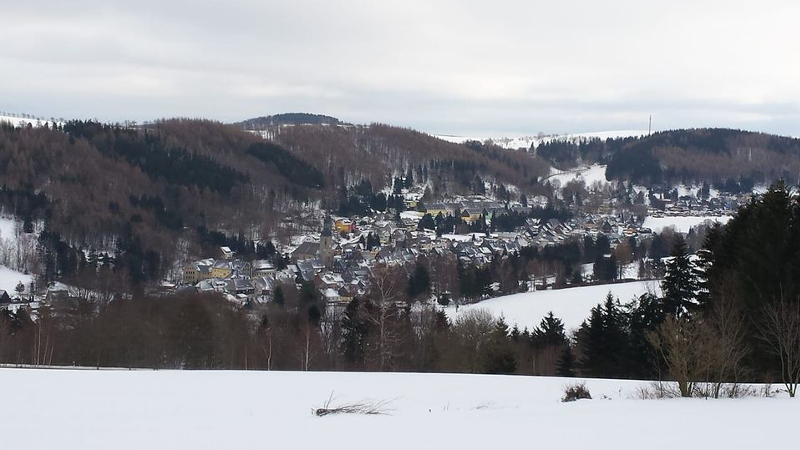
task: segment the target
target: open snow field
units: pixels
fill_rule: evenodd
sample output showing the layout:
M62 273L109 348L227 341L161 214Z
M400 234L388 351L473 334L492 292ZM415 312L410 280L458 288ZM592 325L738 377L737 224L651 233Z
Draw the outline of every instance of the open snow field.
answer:
M529 149L533 146L539 146L540 144L558 140L563 141L574 141L587 140L595 138L603 140L611 138L640 137L648 134L647 130L618 130L614 131L607 131L569 134L541 134L534 136L492 137L474 137L444 134L433 136L443 140L454 143L462 144L468 141L474 141L485 142L491 140L494 144L507 149L517 150L518 149Z
M28 287L32 280L32 276L21 273L4 266L0 265L0 290L5 290L11 295L15 295L15 288L20 281ZM0 252L4 248L9 248L15 244L17 239L16 232L18 224L15 220L8 218L0 217L0 245Z
M7 240L14 242L16 241L16 234L17 222L13 219L4 217L0 217L0 239Z
M672 216L668 217L647 217L641 227L649 228L655 233L659 233L665 228L670 227L674 228L676 232L688 233L691 228L704 223L707 221L714 222L719 222L723 224L727 223L731 218L731 216Z
M15 127L26 126L29 124L34 127L47 125L50 126L55 122L42 118L30 118L20 117L17 115L8 115L0 114L0 122L8 123ZM63 125L63 122L57 122L62 125Z
M649 281L632 282L590 286L515 294L486 300L473 304L459 307L449 306L444 309L449 318L453 320L459 315L471 309L485 309L497 317L503 316L510 327L516 324L521 330L527 327L530 330L539 325L542 319L551 311L564 322L566 331L577 329L583 321L589 317L592 308L605 300L606 295L610 292L622 302L626 303L647 292L661 293L657 282Z
M786 398L639 400L636 388L647 383L633 381L587 380L587 385L594 399L568 403L560 402L564 386L576 380L543 377L381 373L185 371L121 371L0 369L0 382L7 387L3 397L4 413L0 425L4 448L17 450L32 449L88 450L93 449L229 449L242 448L313 449L434 449L483 450L497 448L633 449L664 450L704 448L741 449L791 448L800 401ZM388 402L385 415L343 415L315 417L311 409L323 406L333 392L333 405L371 400Z
M21 282L26 286L26 293L33 278L31 275L27 275L20 272L15 271L4 266L0 266L0 290L6 290L10 296L16 295L15 289L18 283Z
M594 165L576 170L564 171L559 171L555 169L552 169L552 175L546 178L548 181L558 181L560 186L563 187L572 180L580 180L584 181L587 187L591 187L595 183L605 184L607 181L605 177L606 165Z

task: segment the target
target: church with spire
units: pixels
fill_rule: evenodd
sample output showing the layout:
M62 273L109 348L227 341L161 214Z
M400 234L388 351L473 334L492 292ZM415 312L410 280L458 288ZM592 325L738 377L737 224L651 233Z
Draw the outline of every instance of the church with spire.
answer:
M326 215L324 220L323 229L320 236L320 240L319 255L322 262L328 270L333 269L333 241L331 219L330 215Z

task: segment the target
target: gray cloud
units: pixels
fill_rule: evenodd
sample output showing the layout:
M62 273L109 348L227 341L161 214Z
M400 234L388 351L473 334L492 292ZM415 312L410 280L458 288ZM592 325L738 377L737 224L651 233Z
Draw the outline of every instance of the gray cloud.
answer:
M791 56L800 34L794 23L800 8L794 1L729 2L677 0L663 5L629 1L433 1L223 1L145 0L127 3L90 0L63 1L43 0L33 8L24 2L5 2L0 20L0 110L69 117L94 117L104 120L143 120L172 116L205 117L227 121L287 111L328 113L356 123L380 121L438 133L472 134L566 132L645 128L650 113L657 128L724 126L800 135L800 61Z

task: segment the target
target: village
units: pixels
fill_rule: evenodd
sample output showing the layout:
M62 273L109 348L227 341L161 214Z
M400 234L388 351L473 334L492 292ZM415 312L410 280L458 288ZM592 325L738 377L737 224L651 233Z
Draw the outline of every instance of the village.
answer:
M185 266L182 279L177 289L194 289L200 292L220 292L230 300L243 306L252 306L272 302L275 290L281 283L312 283L328 305L343 306L368 290L375 267L400 267L410 276L418 259L444 258L467 267L485 267L494 258L517 254L525 247L541 249L558 246L568 242L582 242L588 236L595 240L600 235L605 236L613 249L622 242L634 239L638 242L652 238L655 233L640 216L626 212L615 213L614 202L609 200L601 209L607 213L579 214L566 220L529 218L511 231L496 231L491 225L494 219L512 212L524 217L529 216L535 205L506 204L481 196L463 198L459 201L431 203L418 212L416 197L410 196L413 200L405 202L409 210L376 214L370 217L325 217L320 220L320 232L304 234L298 244L281 247L288 262L282 269L270 260L245 261L237 258L229 248L221 247L217 256L190 262ZM727 218L739 205L749 201L749 196L718 196L704 200L688 194L672 199L667 192L663 200L653 197L646 217L678 222L687 218L700 225ZM541 273L531 275L528 281L530 291L555 285L555 275L545 267ZM462 225L446 232L439 227L427 227L425 223L437 225L447 216L463 219ZM478 223L487 224L482 232L469 231L463 224L474 225ZM447 296L450 292L436 290L435 296ZM596 281L590 273L581 282Z
M532 213L548 204L547 198L533 198L529 204L499 201L491 196L468 196L422 205L420 189L403 190L405 210L388 210L367 216L338 217L323 213L312 216L318 227L293 236L287 243L275 242L278 258L246 260L228 247L220 247L217 252L185 263L180 275L148 289L153 294L168 295L184 292L219 293L236 305L252 308L272 302L277 288L282 285L312 285L327 305L345 307L353 298L367 293L376 268L399 267L410 276L418 260L445 260L450 271L457 266L484 268L494 259L517 255L525 248L545 249L604 235L613 251L622 242L641 243L651 239L666 226L687 233L687 227L719 221L724 222L739 206L748 203L752 195L730 195L717 192L706 198L691 189L671 190L654 188L643 205L622 208L616 198L606 198L591 213L576 205L569 206L569 218L534 218ZM95 295L87 289L76 289L62 283L56 283L45 290L34 288L32 280L19 291L0 291L0 309L34 311L43 305L71 304L70 299ZM526 290L565 287L555 267L542 266L532 271L524 285ZM437 286L432 292L432 299L457 302L465 299L450 298L449 286ZM571 284L600 282L591 269L569 280ZM507 219L512 214L520 223L509 226ZM619 272L619 279L630 277L630 272ZM500 295L497 286L493 286L493 295ZM635 213L636 207L645 214ZM660 224L657 229L649 224ZM494 226L503 222L505 227Z

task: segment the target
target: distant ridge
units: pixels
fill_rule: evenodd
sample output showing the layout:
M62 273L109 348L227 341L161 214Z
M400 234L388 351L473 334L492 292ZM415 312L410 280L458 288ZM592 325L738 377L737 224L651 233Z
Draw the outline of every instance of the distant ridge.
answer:
M293 125L337 125L341 123L337 118L320 114L302 113L285 113L249 119L233 124L247 130L261 130L272 126Z

